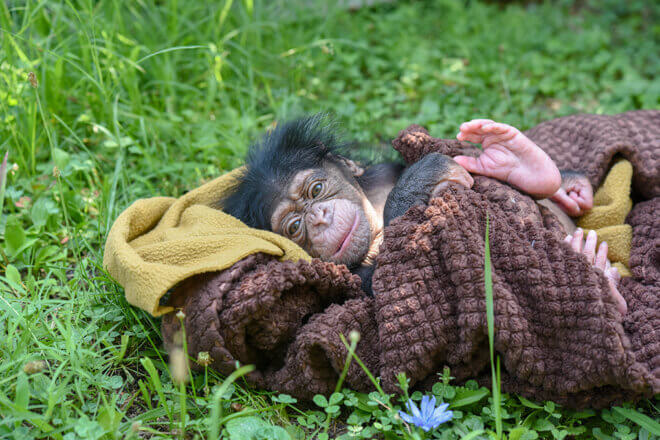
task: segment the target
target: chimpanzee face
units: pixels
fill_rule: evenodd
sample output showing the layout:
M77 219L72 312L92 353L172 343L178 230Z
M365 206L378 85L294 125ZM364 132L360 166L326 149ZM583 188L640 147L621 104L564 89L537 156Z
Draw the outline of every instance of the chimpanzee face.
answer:
M322 167L303 170L294 175L281 198L277 202L271 216L271 224L272 230L292 240L302 247L313 257L349 266L355 266L364 260L376 235L382 227L382 221L353 177L363 171L348 160L348 166L327 160Z

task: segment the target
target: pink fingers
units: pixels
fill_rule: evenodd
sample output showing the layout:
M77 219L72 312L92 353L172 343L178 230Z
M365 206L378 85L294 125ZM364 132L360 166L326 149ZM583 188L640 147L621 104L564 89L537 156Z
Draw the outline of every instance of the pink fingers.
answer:
M493 123L486 124L481 127L481 130L489 136L485 139L485 143L484 148L487 148L489 145L504 141L508 141L514 138L520 131L515 128L505 124L495 122Z
M591 230L588 234L585 242L583 250L583 254L587 257L588 260L593 266L594 262L595 254L597 242L597 235L595 231Z
M487 170L483 167L482 162L475 158L467 156L457 156L452 159L464 168L469 172L479 174L486 174Z
M560 188L550 199L559 205L568 215L575 216L580 215L581 211L579 204L575 199L569 196L563 188Z
M608 250L608 246L606 242L602 242L598 248L595 258L594 262L594 266L604 271L608 269L608 265L609 263L607 258Z
M460 131L457 136L457 139L463 141L467 141L475 143L482 143L485 134L481 131L481 127L485 124L494 122L492 120L484 119L476 119L463 123L460 127Z
M510 128L510 127L504 124L496 123L494 121L487 119L475 119L461 124L460 131L457 136L457 140L466 141L483 144L486 137L492 138L492 135L503 134L507 132Z
M489 119L475 119L468 121L461 124L460 129L462 131L467 131L477 129L481 127L486 124L494 123L494 121Z
M580 253L582 252L583 240L583 231L581 228L577 228L573 234L571 244L574 251Z
M608 281L608 282L612 296L616 304L617 310L623 315L625 315L627 311L627 304L625 300L621 294L618 290L618 284L620 280L620 275L618 271L615 267L611 267L611 268L605 271L605 275Z
M588 234L586 239L583 243L583 232L581 228L577 228L573 234L565 237L564 242L570 244L574 251L584 254L590 263L595 267L602 270L608 282L610 293L616 305L618 311L622 314L627 313L627 304L617 287L621 277L616 267L611 266L611 262L607 259L608 247L607 242L602 242L596 252L597 235L595 231L591 230Z
M481 144L484 138L484 135L470 132L469 133L463 132L459 132L457 135L457 139L461 141L468 141L474 143Z
M621 276L617 268L615 267L610 267L608 270L609 274L614 281L619 282L621 278Z

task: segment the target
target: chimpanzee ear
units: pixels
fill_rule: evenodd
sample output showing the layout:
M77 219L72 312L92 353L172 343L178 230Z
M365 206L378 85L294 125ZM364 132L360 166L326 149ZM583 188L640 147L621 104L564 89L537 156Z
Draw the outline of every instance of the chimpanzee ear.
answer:
M348 168L354 177L358 177L364 174L364 168L360 166L352 160L342 156L336 156L336 158Z

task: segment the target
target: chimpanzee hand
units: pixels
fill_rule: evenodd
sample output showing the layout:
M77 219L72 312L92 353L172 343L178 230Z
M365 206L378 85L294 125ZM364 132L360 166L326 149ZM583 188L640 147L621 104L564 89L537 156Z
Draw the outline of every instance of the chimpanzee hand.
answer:
M405 170L388 196L384 209L384 225L386 226L394 219L402 215L410 208L415 205L428 203L429 199L439 194L451 182L459 183L469 188L473 185L473 179L465 169L448 156L438 153L430 153L409 167Z

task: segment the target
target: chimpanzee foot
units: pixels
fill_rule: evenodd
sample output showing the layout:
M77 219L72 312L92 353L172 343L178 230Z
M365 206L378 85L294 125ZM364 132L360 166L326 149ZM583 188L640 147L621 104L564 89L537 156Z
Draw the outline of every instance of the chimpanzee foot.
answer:
M572 171L561 171L562 183L560 188L550 199L556 204L568 215L572 217L577 217L583 215L593 207L593 189L587 177L580 173Z
M596 252L597 236L595 231L591 230L588 234L586 240L583 240L583 230L578 227L573 234L566 237L564 241L570 244L575 251L584 254L593 266L603 271L608 281L612 297L615 301L617 308L622 315L627 312L627 304L625 300L618 290L617 286L620 279L620 275L616 267L612 267L610 262L607 258L608 247L606 242L602 242Z
M453 159L470 172L489 176L508 183L520 190L536 197L549 197L556 193L561 184L561 177L559 171L553 161L542 149L514 127L486 119L476 119L462 124L457 139L482 144L484 150L478 158L463 156L458 156Z

